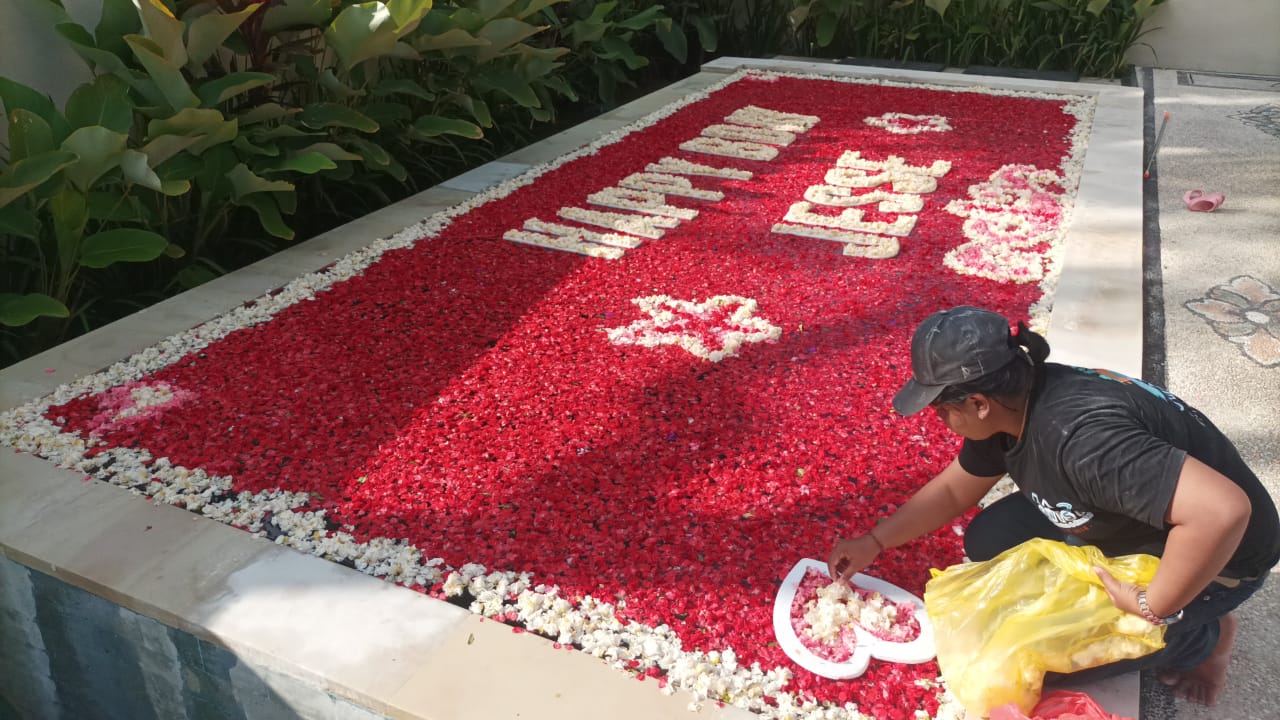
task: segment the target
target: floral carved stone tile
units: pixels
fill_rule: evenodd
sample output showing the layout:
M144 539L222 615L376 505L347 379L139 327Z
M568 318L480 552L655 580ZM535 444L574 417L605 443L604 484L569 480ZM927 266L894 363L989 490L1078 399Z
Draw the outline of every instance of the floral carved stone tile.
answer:
M1231 116L1245 124L1253 127L1276 138L1280 139L1280 105L1263 104L1246 111L1235 112Z
M1187 301L1185 305L1190 311L1206 319L1216 333L1238 346L1244 355L1265 368L1280 366L1280 293L1262 281L1243 274L1208 290L1205 297Z

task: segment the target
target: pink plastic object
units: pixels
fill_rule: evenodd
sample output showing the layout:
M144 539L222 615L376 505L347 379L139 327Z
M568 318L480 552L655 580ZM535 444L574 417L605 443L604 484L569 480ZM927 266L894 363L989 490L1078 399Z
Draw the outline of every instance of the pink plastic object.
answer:
M1091 697L1085 693L1077 691L1055 690L1044 694L1030 716L1026 715L1013 703L991 709L988 720L1133 720L1106 711Z
M1189 210L1200 212L1212 212L1222 205L1225 199L1224 195L1220 193L1205 194L1202 190L1197 189L1193 189L1184 194L1183 199Z

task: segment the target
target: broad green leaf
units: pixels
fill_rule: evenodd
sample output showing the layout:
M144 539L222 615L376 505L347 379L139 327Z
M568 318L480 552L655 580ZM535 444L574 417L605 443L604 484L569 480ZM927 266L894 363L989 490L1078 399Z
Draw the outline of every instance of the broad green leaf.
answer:
M212 146L234 140L238 133L238 125L235 119L225 119L219 111L210 109L187 108L167 118L152 120L148 125L147 137L158 138L164 135L173 135L199 138L185 149L193 155L199 155ZM159 162L153 159L153 167Z
M61 145L62 150L75 153L79 158L77 162L65 169L64 174L78 189L85 192L104 174L117 166L127 145L128 136L101 126L93 126L77 129Z
M566 2L568 0L529 0L528 4L523 7L516 15L517 18L523 19L535 14L546 8L558 3Z
M547 78L542 81L544 86L559 93L564 97L575 102L579 99L576 92L573 88L563 77L556 76Z
M151 118L167 115L173 112L166 98L157 85L146 72L129 68L117 74L128 82L137 95L140 95L144 102L137 105L136 109L144 115Z
M580 50L585 45L589 45L600 41L608 30L611 25L587 19L575 21L569 25L568 34L574 48ZM613 4L611 3L604 3L595 7L597 8Z
M250 194L261 192L285 192L294 190L294 185L286 181L276 180L268 180L255 174L243 163L239 163L227 174L227 178L232 188L233 199L237 201Z
M360 155L351 152L331 142L319 142L300 149L299 153L317 152L334 161L359 161L363 159Z
M286 140L293 137L325 137L329 133L321 132L304 132L295 127L281 125L273 127L257 126L249 128L244 132L254 142L261 142L267 140Z
M205 162L202 158L186 153L181 153L161 164L152 164L158 176L165 182L188 180L195 178L205 167Z
M365 2L345 7L333 21L324 34L327 44L337 55L342 67L349 69L366 60L391 54L401 36L411 31L424 14L430 9L430 0L406 0L397 7L407 8L400 17L381 2Z
M87 203L88 215L90 219L115 222L143 223L146 219L146 215L136 197L124 195L117 191L96 191L89 193Z
M22 108L18 108L9 113L9 147L8 162L12 163L53 150L54 144L51 131L45 120L33 112Z
M146 143L140 150L149 158L149 165L154 168L165 162L178 153L190 147L201 140L201 136L160 135Z
M25 109L37 115L47 123L50 129L54 143L60 143L70 132L69 125L48 96L18 82L0 76L0 100L3 104L6 115L10 114L16 109Z
M710 18L703 16L696 16L689 19L697 32L700 46L707 52L715 52L718 45L718 31L716 26Z
M60 171L74 164L78 158L76 153L57 150L28 157L11 165L0 173L0 209L30 190L44 183Z
M241 26L246 19L260 8L261 4L250 4L238 12L226 13L210 13L197 18L187 27L187 43L186 50L188 57L185 64L193 70L198 69L212 56L231 34Z
M281 30L305 27L321 27L327 24L333 12L333 5L327 0L279 0L266 11L262 23L262 30L269 33L274 33Z
M925 5L935 11L939 17L943 17L951 2L951 0L925 0ZM1104 4L1108 0L1103 0Z
M265 172L296 172L309 175L337 168L336 163L321 152L311 151L312 152L297 153L276 164L265 170Z
M1110 2L1110 0L1089 0L1087 11L1098 17Z
M411 45L403 41L398 41L392 46L391 50L386 54L391 57L408 60L418 60L422 57Z
M295 232L285 223L274 195L260 194L252 194L238 200L237 204L250 208L255 211L264 230L273 236L292 241Z
M193 108L199 105L199 99L192 91L181 71L182 65L166 58L160 53L161 48L149 39L136 35L132 35L125 38L138 60L146 69L151 79L174 111L179 111L185 108ZM152 2L156 0L144 0Z
M138 0L137 5L146 36L156 47L156 53L175 68L180 68L187 63L188 57L184 40L185 24L176 18L168 8L159 0Z
M67 306L50 296L37 293L26 294L0 293L0 324L11 327L19 327L29 323L38 317L67 318L70 314Z
M540 106L540 101L536 93L530 85L522 79L505 71L498 70L475 78L475 85L483 89L499 91L510 97L522 106L527 108Z
M808 18L812 9L813 2L797 7L787 14L788 20L793 28L798 28L804 24Z
M154 260L164 253L169 243L165 238L156 233L135 228L119 228L96 233L85 238L80 252L80 264L86 267L98 269L107 267L118 262L144 262Z
M232 146L243 154L248 155L255 155L267 157L276 157L280 155L279 147L273 143L262 145L252 142L247 134L242 134L233 141Z
M10 205L0 209L0 234L7 234L34 239L38 237L40 232L40 224L35 215L17 205Z
M53 222L53 228L58 250L58 262L60 270L64 277L69 277L79 263L80 252L83 238L84 229L88 221L87 195L65 186L50 198L48 205Z
M361 132L370 133L376 132L379 128L378 124L366 116L351 108L333 103L314 103L305 107L298 118L304 126L316 129L331 127L341 127L354 129Z
M180 259L186 255L186 251L181 246L171 243L169 243L165 248L162 255L175 259Z
M254 107L239 115L239 125L243 127L267 121L277 120L301 111L296 108L287 108L277 103L269 102Z
M462 7L452 12L448 18L450 24L461 28L473 34L478 33L488 19L479 13L468 7Z
M483 131L476 125L466 121L439 116L429 115L420 117L413 123L413 129L418 133L427 137L433 137L446 134L454 135L474 139L479 139L483 137Z
M191 190L192 184L190 181L182 180L162 180L162 194L169 196L179 196L187 194Z
M479 47L476 52L476 60L481 63L485 63L507 52L511 46L541 31L544 27L535 26L513 18L499 18L489 22L477 33L477 37L488 42L485 46Z
M133 0L103 0L101 18L93 33L97 43L88 43L115 56L126 57L130 52L123 38L128 35L138 33L142 28L140 13Z
M485 41L460 28L453 28L445 32L433 35L423 34L416 34L411 41L412 45L419 51L426 51L452 49L485 45Z
M382 96L394 94L402 94L428 101L434 100L436 96L424 88L417 82L407 78L392 78L379 81L373 92L376 96Z
M477 99L467 95L458 95L453 98L456 104L467 111L481 127L486 128L492 127L493 123L491 112L487 104L482 100Z
M275 76L266 73L252 72L235 72L203 83L198 88L197 93L201 105L205 107L214 107L231 98L255 88L265 86L275 82Z
M586 19L587 22L594 23L603 23L607 17L618 4L615 0L610 2L596 3L592 8L592 13Z
M540 79L544 80L551 75L564 64L557 60L570 51L566 48L534 48L521 42L512 49L519 57L516 68L517 73L526 80L531 82Z
M667 23L665 27L660 25L655 32L664 48L678 63L682 64L686 62L688 55L687 38L682 27L675 26L671 23Z
M416 27L418 23L432 7L433 0L385 0L385 4L394 21L401 32L407 32Z
M148 156L139 150L127 149L121 153L119 163L122 173L127 182L149 188L159 192L162 186L160 178L150 166Z
M221 204L231 201L233 190L228 176L241 161L229 142L212 147L200 156L193 179L193 184L212 201ZM163 179L167 176L168 167L156 168ZM189 157L185 153L174 160L180 165Z
M599 44L600 48L596 52L601 58L611 60L620 60L631 70L636 70L648 65L647 59L635 53L628 43L620 37L610 36L602 39Z
M827 47L832 41L838 26L837 17L831 14L823 14L818 16L816 21L815 40L818 47Z
M248 128L245 132L256 142L273 139L317 137L324 137L326 132L306 132L292 125L283 124L271 127L267 127L259 125Z
M494 18L504 11L516 2L516 0L475 0L474 5L474 10L486 19Z
M55 25L55 31L63 37L90 67L104 73L120 73L125 71L126 67L124 61L113 52L97 47L94 39L85 28L75 23L68 22ZM128 54L128 49L121 38L115 38L119 45L124 48L124 53ZM136 32L136 27L129 32Z
M293 214L297 212L297 192L290 192L288 193L272 193L269 197L275 200L281 212L285 215ZM340 168L350 168L352 163L343 163L338 166ZM274 247L268 250L274 253Z
M392 157L386 149L374 142L356 137L347 140L353 148L359 151L361 158L366 165L380 168L388 166L392 163Z
M409 104L400 102L372 102L364 104L361 109L364 114L383 128L394 128L409 122L412 118L414 113Z
M335 74L332 68L326 68L318 74L318 79L320 84L336 97L340 99L348 99L354 97L361 97L367 93L363 90L357 90L342 82Z
M69 97L66 104L66 118L73 129L95 126L102 126L116 132L127 134L133 129L133 104L128 98L129 87L123 80L113 75L100 75L93 82L81 85Z
M406 180L408 176L408 172L400 162L393 157L390 163L385 167L379 168L397 181L402 182Z
M630 17L616 23L619 26L631 30L643 30L651 26L665 18L662 14L663 7L660 5L652 5Z

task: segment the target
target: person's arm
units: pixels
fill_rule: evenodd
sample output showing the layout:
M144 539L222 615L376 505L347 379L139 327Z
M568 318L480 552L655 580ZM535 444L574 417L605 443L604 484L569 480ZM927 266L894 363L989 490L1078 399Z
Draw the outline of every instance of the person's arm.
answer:
M883 520L866 535L839 540L829 558L829 572L832 578L845 581L872 563L881 550L901 545L941 527L977 503L995 484L1002 476L988 477L975 476L964 470L957 459L924 486L890 517Z
M1236 550L1243 536L1252 511L1250 500L1243 490L1228 478L1189 455L1183 464L1166 516L1167 522L1172 525L1158 569L1151 583L1146 589L1149 609L1155 616L1166 617L1177 613L1218 576ZM1120 582L1099 567L1098 573L1115 605L1122 610L1141 615L1137 599L1140 586Z

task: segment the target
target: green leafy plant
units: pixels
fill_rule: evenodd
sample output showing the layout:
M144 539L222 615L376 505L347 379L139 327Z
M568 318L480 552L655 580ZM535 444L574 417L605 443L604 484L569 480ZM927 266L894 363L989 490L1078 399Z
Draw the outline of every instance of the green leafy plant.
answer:
M952 66L985 65L1052 70L1073 70L1085 76L1114 77L1126 67L1125 54L1144 35L1144 24L1159 0L861 0L799 0L786 14L794 33L783 51L834 56L857 56L938 62Z
M694 36L701 47L714 44L714 26L688 7L679 26L655 8L568 7L560 0L370 0L104 0L101 18L92 31L63 14L55 29L96 73L94 81L77 90L62 111L32 89L9 84L4 106L15 131L0 179L0 228L7 293L0 295L0 322L20 328L43 316L39 331L5 335L7 357L21 356L177 291L198 285L294 239L297 218L317 218L308 232L363 213L537 136L532 124L555 121L557 106L632 82L632 74L649 64L638 49L658 48L683 63ZM573 58L562 44L572 37L584 58Z
M11 327L24 326L39 317L70 318L84 285L78 281L84 269L103 269L120 262L148 262L163 256L180 257L184 251L142 222L140 197L186 192L186 183L163 180L156 172L160 152L154 143L143 144L133 137L135 108L122 81L111 76L102 76L74 91L61 112L48 97L20 83L0 78L0 99L9 122L9 147L0 176L0 263L7 287L18 291L0 294L0 324Z

